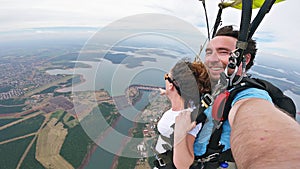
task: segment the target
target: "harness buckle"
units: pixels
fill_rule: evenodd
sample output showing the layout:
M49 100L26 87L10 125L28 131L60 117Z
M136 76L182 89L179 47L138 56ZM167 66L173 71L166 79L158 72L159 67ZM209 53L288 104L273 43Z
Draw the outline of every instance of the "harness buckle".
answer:
M210 94L206 93L203 97L202 101L201 99L202 107L203 107L207 108L212 105L212 104L214 101L214 99Z
M216 121L215 122L215 129L220 129L221 125L222 127L223 121L218 121L220 122Z
M162 167L166 166L166 164L163 159L157 156L156 157L156 158L160 167Z
M214 153L212 154L211 154L206 157L199 159L198 158L198 162L204 163L207 162L211 162L209 161L213 160L217 158L218 155L219 157L219 153Z

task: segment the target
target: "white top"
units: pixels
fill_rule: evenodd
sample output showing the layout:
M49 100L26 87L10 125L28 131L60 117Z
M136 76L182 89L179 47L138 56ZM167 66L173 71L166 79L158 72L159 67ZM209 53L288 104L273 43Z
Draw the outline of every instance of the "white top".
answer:
M159 121L157 125L157 128L160 134L157 141L155 148L155 150L159 153L163 153L167 151L169 149L166 149L162 146L166 143L167 147L172 147L174 146L169 144L169 143L162 139L161 135L168 138L173 142L173 138L170 138L171 136L174 132L174 128L172 127L175 122L175 119L178 114L185 110L178 111L174 111L171 109L170 109L164 113ZM200 131L201 127L201 123L199 123L196 127L189 132L189 134L193 133L192 135L196 137L197 133Z

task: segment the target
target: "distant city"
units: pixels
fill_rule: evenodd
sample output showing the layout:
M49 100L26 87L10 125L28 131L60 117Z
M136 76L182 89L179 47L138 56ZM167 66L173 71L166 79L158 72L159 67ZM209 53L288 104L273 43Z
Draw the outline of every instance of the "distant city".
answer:
M0 64L1 69L0 70L0 80L1 78L0 85L0 100L4 100L14 98L16 98L41 86L43 86L59 79L63 76L60 75L54 76L38 70L42 67L41 66L40 63L35 61L36 60L23 60L21 57L20 59L12 61L8 63Z

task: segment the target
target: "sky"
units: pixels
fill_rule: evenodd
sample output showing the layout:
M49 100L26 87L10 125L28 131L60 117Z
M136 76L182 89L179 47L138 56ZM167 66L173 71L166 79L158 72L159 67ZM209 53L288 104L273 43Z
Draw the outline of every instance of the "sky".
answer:
M149 13L164 14L177 17L193 25L206 35L206 27L205 23L204 12L201 1L197 0L129 0L122 1L118 0L91 0L87 1L79 0L28 0L24 1L14 0L1 0L0 13L0 39L5 40L17 38L21 34L25 35L31 29L31 33L40 34L47 34L51 33L48 28L64 27L68 28L75 27L86 27L90 34L112 23L125 17L140 14ZM299 9L300 1L294 0L287 0L278 4L274 5L270 12L265 18L254 35L254 37L259 43L259 48L263 48L265 52L274 54L284 57L290 57L299 60L300 50L296 41L300 38L300 34L297 30L300 24L296 19L299 14ZM228 8L223 11L222 21L223 25L233 24L239 26L240 22L240 17L241 11L233 8ZM221 0L206 0L210 28L213 25L218 9L217 5ZM258 10L253 10L253 18Z

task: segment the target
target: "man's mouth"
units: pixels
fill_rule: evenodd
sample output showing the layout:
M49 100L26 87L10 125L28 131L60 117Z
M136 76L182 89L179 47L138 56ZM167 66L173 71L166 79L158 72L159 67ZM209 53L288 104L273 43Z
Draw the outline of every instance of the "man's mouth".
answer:
M211 67L210 69L214 71L219 71L224 69L220 67L219 67Z

